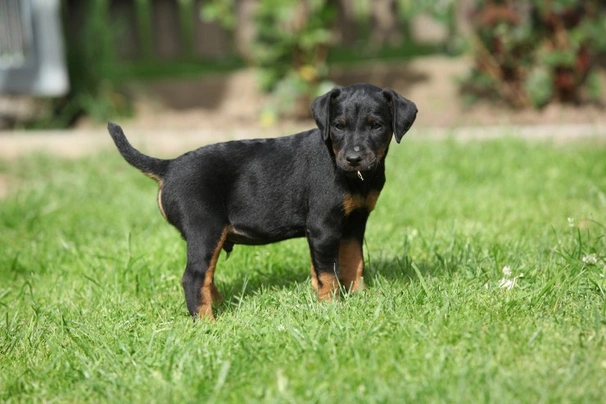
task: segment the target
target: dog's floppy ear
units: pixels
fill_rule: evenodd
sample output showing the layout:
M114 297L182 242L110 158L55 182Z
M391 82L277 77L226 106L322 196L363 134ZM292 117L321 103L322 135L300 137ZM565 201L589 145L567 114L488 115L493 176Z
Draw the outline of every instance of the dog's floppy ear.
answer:
M410 128L414 122L418 111L416 105L411 101L403 97L391 89L388 88L383 90L383 95L389 102L392 114L392 127L396 141L399 143L404 135Z
M322 134L323 141L325 141L329 138L330 124L330 108L332 100L341 93L340 87L336 87L327 93L317 98L312 102L311 107L312 115L316 123Z

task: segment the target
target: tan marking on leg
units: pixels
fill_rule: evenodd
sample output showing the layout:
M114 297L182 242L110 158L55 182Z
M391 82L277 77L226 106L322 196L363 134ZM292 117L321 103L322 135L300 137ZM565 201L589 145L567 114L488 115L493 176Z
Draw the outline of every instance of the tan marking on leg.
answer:
M158 182L160 182L163 180L160 177L152 173L147 172L143 172L144 174L150 178L151 178Z
M311 268L311 281L313 290L317 293L318 291L318 280L314 265L312 263Z
M362 247L358 241L354 239L343 239L340 244L339 255L339 267L340 281L348 291L352 292L364 287L363 282L364 262L362 252Z
M157 199L158 206L161 213L165 220L168 221L165 211L162 204L162 194L163 182L161 181L159 181L159 185Z
M224 299L220 292L217 288L213 280L213 282L210 287L211 289L212 303L219 303L224 301Z
M214 321L214 317L212 313L213 292L219 293L214 284L214 273L219 255L227 236L229 228L225 227L215 248L210 262L205 274L205 276L201 290L202 304L198 307L199 316L202 318L207 318Z
M318 299L321 301L330 301L335 297L338 290L338 280L334 274L325 272L321 272L318 277Z
M168 221L166 214L163 207L161 197L162 197L163 179L158 176L152 173L146 172L143 173L150 178L151 178L158 182L159 185L157 197L157 201L159 209L164 219Z

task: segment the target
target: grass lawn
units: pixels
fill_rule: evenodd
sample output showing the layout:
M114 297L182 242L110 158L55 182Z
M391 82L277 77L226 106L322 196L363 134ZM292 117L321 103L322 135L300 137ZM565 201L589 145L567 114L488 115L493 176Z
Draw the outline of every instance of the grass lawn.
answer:
M606 392L606 144L597 142L560 145L507 139L465 143L448 140L423 140L422 131L411 131L399 146L393 143L388 160L388 181L369 223L366 240L367 290L332 303L318 303L310 287L308 248L303 239L258 247L236 246L228 261L221 256L215 279L227 301L215 308L216 323L193 323L187 313L179 281L185 264L184 244L175 230L164 222L156 206L156 185L110 151L74 162L38 156L0 165L0 171L17 179L21 186L0 203L0 402L139 402L144 403L281 402L305 403L496 402L603 402Z

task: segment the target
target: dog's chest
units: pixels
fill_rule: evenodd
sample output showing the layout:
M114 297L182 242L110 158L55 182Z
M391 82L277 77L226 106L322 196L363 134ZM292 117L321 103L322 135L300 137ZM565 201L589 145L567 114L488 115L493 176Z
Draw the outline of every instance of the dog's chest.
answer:
M380 193L380 191L373 190L364 195L358 194L352 193L354 194L347 193L343 198L343 210L346 216L350 215L353 211L360 210L365 210L370 213L374 209Z

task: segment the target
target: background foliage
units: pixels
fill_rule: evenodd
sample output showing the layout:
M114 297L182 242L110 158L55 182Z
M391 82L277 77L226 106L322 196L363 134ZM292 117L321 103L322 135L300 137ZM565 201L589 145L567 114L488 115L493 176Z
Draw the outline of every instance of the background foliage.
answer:
M467 93L477 96L486 96L503 101L514 107L541 107L553 101L572 103L599 99L600 90L595 68L596 57L606 49L606 20L601 2L596 0L582 1L563 0L545 1L538 0L528 1L480 1L473 17L473 36L475 67L463 88Z
M259 84L264 90L273 94L273 99L264 111L264 117L273 122L279 115L300 116L307 116L311 99L326 92L336 84L328 80L329 66L327 62L331 51L337 44L336 25L339 13L344 13L338 1L320 0L259 0L252 14L255 31L250 43L251 47L246 55L250 64L259 68ZM401 22L397 29L406 33L406 40L410 41L412 37L408 27L411 18L423 12L429 13L439 21L454 30L454 1L420 1L394 0L391 5ZM236 19L236 2L232 0L212 0L203 7L202 13L208 20L220 22L229 29L233 29ZM373 27L373 9L371 0L356 0L351 2L353 14L359 29L364 33L361 37L370 38ZM367 55L378 56L381 48L391 45L383 40L378 43L371 43L366 39L357 44L355 52L358 58L363 57L359 47L365 48Z
M307 116L309 100L334 85L328 79L331 65L339 62L349 64L369 58L408 59L428 52L468 52L476 62L473 69L460 88L466 100L475 101L482 99L505 103L516 108L539 108L551 102L580 103L597 101L601 93L596 68L598 57L606 51L606 15L603 1L539 0L434 1L390 0L375 2L368 0L341 1L318 0L208 0L201 5L193 0L175 0L180 52L174 60L162 60L156 56L155 19L151 0L133 0L133 16L127 17L110 0L94 0L83 2L63 0L69 73L72 89L66 97L53 100L47 114L36 124L43 127L72 125L82 115L101 121L133 112L131 103L123 85L128 79L189 74L201 74L249 65L259 69L259 86L274 96L263 109L261 118L271 124L281 115L293 117ZM227 54L215 59L201 59L194 53L194 38L199 36L199 19L219 23L234 42ZM447 35L432 48L418 46L411 26L418 16L424 16L445 27ZM126 61L120 53L120 45L127 34L138 38L136 58ZM344 44L340 29L346 19L354 22L359 35L354 43ZM250 33L244 42L236 44L236 34L242 25L248 25ZM461 20L469 24L471 32L462 32ZM244 11L243 4L253 5Z

